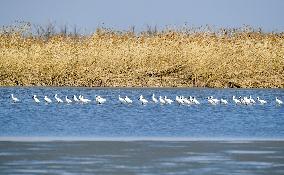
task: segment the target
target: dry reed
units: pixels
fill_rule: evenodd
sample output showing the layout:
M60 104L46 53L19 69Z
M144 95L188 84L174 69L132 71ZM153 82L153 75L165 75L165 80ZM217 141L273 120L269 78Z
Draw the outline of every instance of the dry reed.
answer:
M148 31L136 34L131 31L127 32L118 32L99 28L94 34L83 36L58 33L45 36L36 36L32 34L24 34L19 29L0 33L0 86L67 86L108 87L231 87L254 88L258 87L271 88L284 88L284 33L266 33L258 31L227 29L214 32L197 31L173 31L169 30L163 31Z

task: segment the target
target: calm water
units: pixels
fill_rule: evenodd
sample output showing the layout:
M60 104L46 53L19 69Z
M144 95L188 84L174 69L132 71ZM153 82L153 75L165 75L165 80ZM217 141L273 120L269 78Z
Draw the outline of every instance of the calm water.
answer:
M284 138L284 106L275 106L275 96L284 99L284 90L275 89L271 90L258 90L212 89L102 89L66 88L0 88L0 136L61 136L106 137L185 137L210 138L214 137L245 138ZM145 106L139 104L138 98L141 93L149 100L153 92L157 95L167 96L175 100L175 95L196 96L202 105L194 106L180 106L175 103L170 105L165 105L149 104ZM106 98L107 102L102 105L97 105L93 102L89 104L56 104L53 96L57 93L63 99L67 94L70 98L75 94L81 94L85 97L93 100L97 94ZM232 103L232 95L241 96L247 96L251 95L255 98L258 96L268 101L268 105L238 106ZM217 98L227 98L231 104L225 106L220 105L214 106L208 104L206 98L211 95ZM122 96L127 95L134 100L133 104L129 106L120 104L118 100L119 93ZM11 93L15 94L22 102L13 104L9 97ZM53 98L54 103L48 105L43 102L43 97L46 95ZM42 102L39 104L33 103L32 94L37 94Z
M284 106L276 106L275 101L276 96L284 101L284 89L252 89L248 90L240 89L103 89L81 88L0 88L0 174L60 174L92 174L96 173L101 174L251 174L284 174ZM181 106L175 103L170 105L149 104L144 106L138 103L138 99L141 94L149 100L153 93L175 99L175 95L194 96L202 103L200 105L186 106ZM93 102L89 104L56 104L53 95L57 93L62 99L66 96L81 95L92 100L98 95L105 97L108 101L102 105L98 105ZM232 95L239 96L247 96L251 95L255 98L259 96L269 102L265 105L242 106L233 104ZM229 100L229 105L209 105L206 98L212 95L217 98L225 98ZM135 102L131 105L119 104L118 95L130 97ZM11 92L20 99L20 103L12 103L10 97ZM42 103L36 105L32 98L33 93L38 95ZM50 104L45 104L43 98L47 94L54 102ZM243 142L236 142L232 140L247 140ZM50 141L55 139L60 141Z
M132 141L128 142L110 141L90 141L64 142L0 142L0 170L1 174L65 174L71 175L80 174L113 174L128 175L137 174L141 175L160 174L164 175L175 174L179 175L196 174L206 174L210 175L215 174L223 175L234 174L239 174L249 175L253 174L274 175L284 175L284 141L248 141L244 142L216 141L186 141L182 142L174 141Z

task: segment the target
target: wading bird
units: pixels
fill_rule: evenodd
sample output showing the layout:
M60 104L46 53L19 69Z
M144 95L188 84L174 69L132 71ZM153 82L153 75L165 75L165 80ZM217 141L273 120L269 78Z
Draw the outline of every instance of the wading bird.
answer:
M267 101L263 100L258 97L257 98L258 102L262 105L267 103Z
M118 98L121 103L122 104L126 104L127 103L124 98L122 98L119 94L119 97Z
M52 103L52 100L46 96L45 95L44 99L46 102L47 103Z
M102 96L96 96L96 100L95 98L96 102L96 103L101 104L105 103L106 101L106 99L101 97Z
M55 96L54 96L57 102L59 103L63 103L63 100L61 98L60 99L56 93Z
M73 97L73 99L75 102L79 102L79 100L76 96L75 94Z
M152 94L152 100L154 103L158 103L158 101L156 97L155 98L155 94Z
M133 101L127 96L126 95L124 99L127 104L132 104Z
M65 97L65 101L68 103L72 103L72 100L70 99L66 96Z
M166 95L164 98L164 99L167 104L170 104L174 101L168 98L167 97Z
M148 103L148 99L147 101L141 94L139 100L140 101L142 105L146 105Z
M276 104L278 105L282 105L283 103L281 100L276 97Z
M82 95L79 95L79 98L80 102L84 103L88 103L92 101L88 99L83 97Z
M229 103L228 102L226 99L222 99L221 97L220 102L220 103L225 105Z
M12 101L14 102L18 102L21 101L12 94L11 95Z
M37 97L37 95L33 95L33 98L36 103L40 103L40 101Z

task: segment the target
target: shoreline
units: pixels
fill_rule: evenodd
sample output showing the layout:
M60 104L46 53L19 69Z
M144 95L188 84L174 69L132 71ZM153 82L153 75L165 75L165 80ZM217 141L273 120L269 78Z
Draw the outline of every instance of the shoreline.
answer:
M279 141L283 142L284 138L263 138L251 137L253 138L245 137L246 138L238 137L146 137L113 137L81 137L75 136L77 137L72 137L68 136L68 137L61 136L57 137L41 136L26 136L22 137L16 136L0 136L0 142L6 142L4 141L13 142L59 142L63 141L70 142L93 141L98 141L102 142L106 141L121 142L125 142L146 141L165 141L176 142L199 141L211 141L238 142L245 142L266 141Z
M71 86L0 86L0 90L2 88L44 88L42 89L47 88L63 89L67 88L72 89L109 89L113 90L126 89L132 90L133 89L153 89L153 90L157 89L161 89L165 90L170 89L168 90L175 89L182 89L180 90L187 89L204 89L204 90L208 89L212 89L229 90L272 90L270 89L279 90L284 90L284 88L281 87L281 88L270 87L266 88L261 87L257 88L258 87L252 88L236 88L218 87L213 88L209 87L122 87L124 86L118 87L89 87Z

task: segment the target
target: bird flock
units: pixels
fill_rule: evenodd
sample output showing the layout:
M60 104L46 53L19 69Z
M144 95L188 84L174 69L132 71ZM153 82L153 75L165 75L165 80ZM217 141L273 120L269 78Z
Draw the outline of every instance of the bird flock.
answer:
M138 99L139 103L143 105L147 105L148 103L152 103L164 105L175 103L179 104L180 105L197 105L201 104L197 99L196 97L192 96L187 97L183 96L176 96L174 100L171 99L166 96L162 96L156 97L155 94L152 94L151 99L147 100L143 95L140 95ZM48 104L55 102L58 103L65 103L69 104L74 103L80 103L84 104L92 102L93 101L81 95L77 96L73 95L72 99L67 96L64 97L66 98L60 98L56 93L53 100L47 96L44 96L43 101L44 102ZM241 97L236 98L236 96L232 96L232 103L236 104L237 105L253 105L257 104L264 105L268 103L267 101L258 97L257 97L255 101L252 97L253 96L245 97ZM229 100L222 98L219 99L212 96L210 96L205 99L207 99L207 103L211 105L225 105L229 104ZM133 103L133 100L127 96L121 97L123 96L118 95L118 101L122 104L127 104L129 105ZM106 103L107 99L97 95L94 100L96 104L101 104ZM33 95L33 99L35 103L40 103L42 102L37 95ZM283 103L284 102L277 97L275 97L275 104L278 105L282 105ZM12 94L11 93L11 98L14 103L20 102L20 100Z

